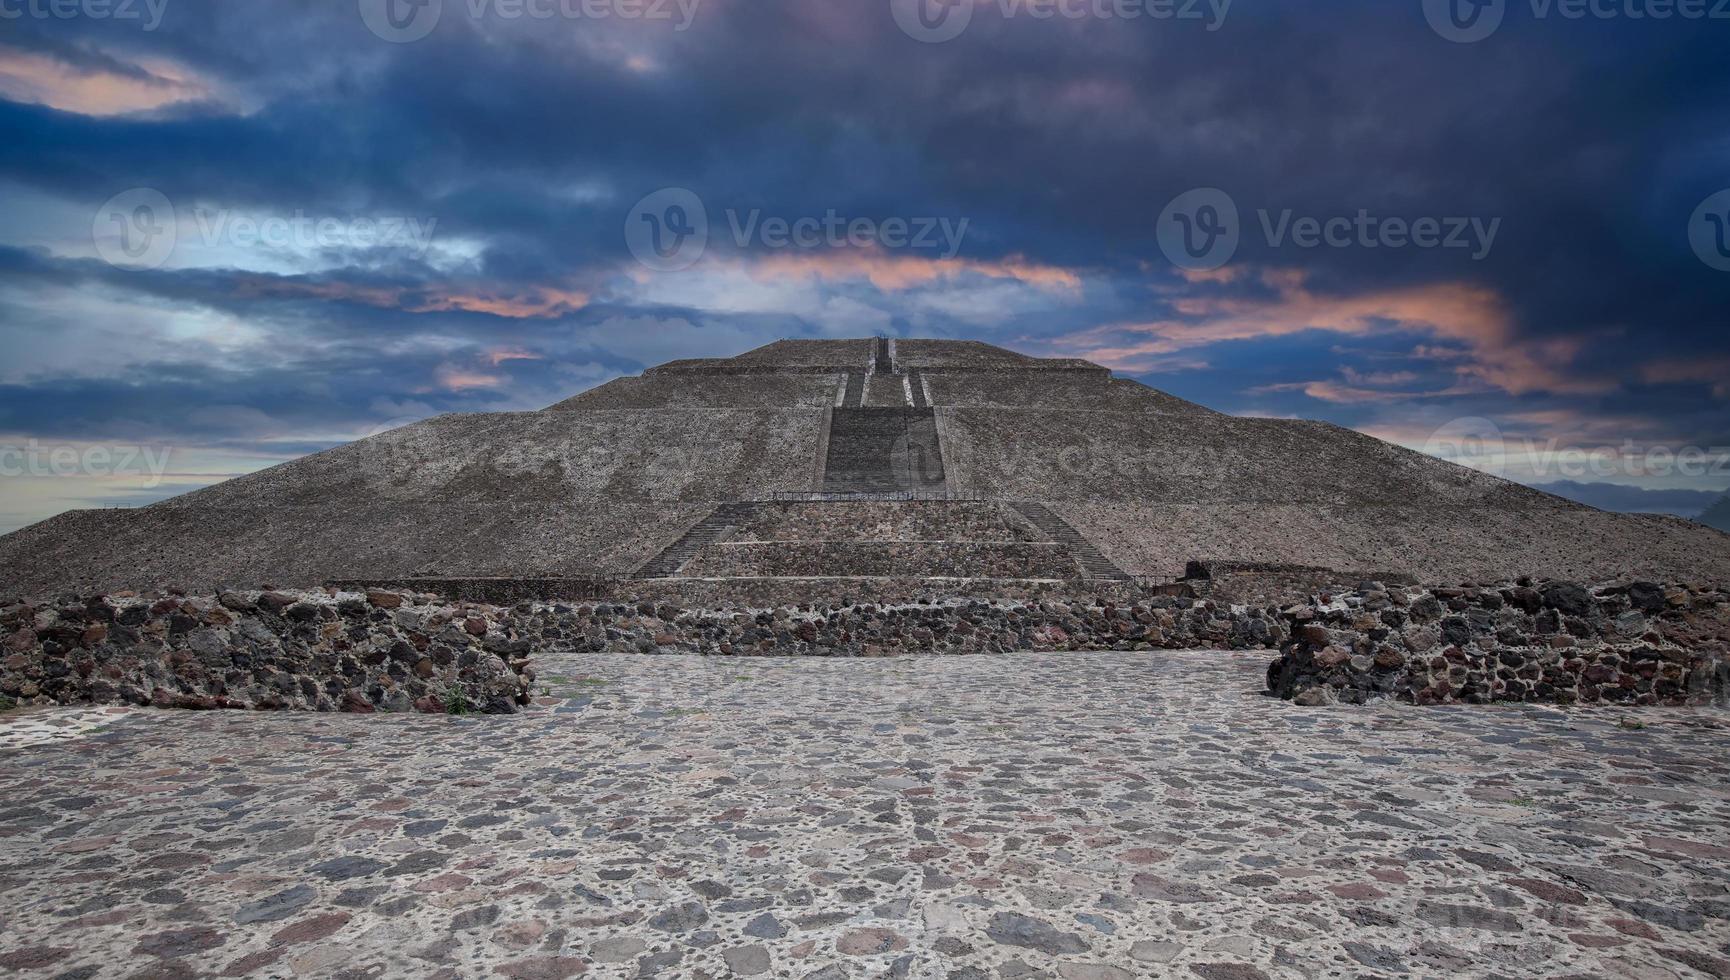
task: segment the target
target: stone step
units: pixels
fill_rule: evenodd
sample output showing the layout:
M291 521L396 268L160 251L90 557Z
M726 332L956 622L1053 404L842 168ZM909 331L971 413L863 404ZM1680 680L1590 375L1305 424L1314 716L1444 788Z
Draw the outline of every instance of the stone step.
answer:
M1084 579L1096 580L1131 581L1131 576L1115 564L1066 521L1043 504L1027 502L1019 502L1012 505L1014 509L1053 540L1068 547L1082 573Z
M862 406L864 394L864 375L859 372L849 372L846 376L845 392L842 401L842 407L849 408L857 408Z
M922 372L915 370L908 373L913 407L924 409L930 407L924 391L924 384Z
M942 490L946 486L942 454L933 410L902 407L882 408L836 409L832 415L825 469L825 492L891 492L899 490Z
M750 503L726 503L718 506L709 515L686 531L683 535L638 569L634 577L645 579L675 577L693 557L730 531L749 523L757 515L757 505Z

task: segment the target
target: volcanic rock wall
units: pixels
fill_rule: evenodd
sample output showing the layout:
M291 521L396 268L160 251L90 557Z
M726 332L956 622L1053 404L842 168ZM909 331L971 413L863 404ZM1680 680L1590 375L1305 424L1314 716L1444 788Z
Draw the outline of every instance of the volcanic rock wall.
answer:
M41 607L19 604L0 611L0 694L22 701L133 703L196 708L287 708L360 711L443 711L460 704L503 713L528 700L532 651L735 656L864 656L1163 649L1280 650L1267 675L1273 693L1307 705L1395 698L1417 703L1516 701L1551 703L1697 704L1725 698L1730 672L1730 593L1641 583L1590 590L1571 582L1467 589L1367 588L1285 608L1226 604L1174 594L1122 600L1053 596L1021 600L953 598L932 601L695 609L667 602L523 603L506 608L383 591L327 594L229 593L206 597L68 599Z
M398 593L337 597L263 593L228 593L205 597L164 596L154 599L96 597L41 606L17 604L0 611L0 694L18 702L117 703L200 709L216 708L510 713L528 700L527 646L501 630L497 609L406 604Z
M1308 705L1389 697L1418 703L1517 701L1567 704L1605 702L1644 705L1723 702L1730 684L1730 592L1642 582L1592 589L1566 581L1530 582L1470 589L1370 588L1291 607L1281 613L1293 636L1267 674L1273 693Z

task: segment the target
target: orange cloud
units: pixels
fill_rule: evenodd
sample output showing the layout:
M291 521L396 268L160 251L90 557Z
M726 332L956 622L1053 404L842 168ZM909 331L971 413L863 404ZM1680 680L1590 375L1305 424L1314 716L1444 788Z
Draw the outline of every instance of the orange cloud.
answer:
M457 392L479 388L492 388L503 384L506 379L502 376L464 368L444 363L435 370L434 377L439 387L449 391Z
M544 360L543 355L521 348L511 347L493 349L486 354L486 359L495 367L508 361L523 360Z
M940 259L888 253L878 249L838 248L822 250L781 251L754 258L746 264L747 273L758 280L812 278L829 281L865 279L882 291L900 291L969 273L991 278L1016 280L1043 289L1078 290L1082 281L1073 271L1012 256L1002 260Z
M1609 383L1567 376L1560 368L1571 362L1586 341L1574 337L1533 340L1518 338L1499 295L1487 288L1458 282L1383 290L1349 296L1318 294L1308 289L1302 270L1267 270L1260 277L1276 294L1272 297L1186 297L1173 305L1184 318L1101 327L1064 338L1058 345L1110 367L1138 371L1149 359L1208 345L1321 331L1357 336L1396 331L1419 331L1462 344L1470 356L1454 368L1459 375L1517 395L1529 392L1600 393L1614 387ZM1120 342L1123 335L1144 339Z
M1419 393L1379 390L1353 386L1331 381L1306 381L1266 385L1252 389L1253 394L1286 391L1300 391L1311 398L1336 404L1361 404L1402 400L1419 397Z
M1714 398L1730 398L1730 372L1730 359L1708 359L1670 359L1650 362L1641 367L1640 376L1643 381L1654 384L1711 384Z
M296 298L300 297L352 302L385 309L397 309L413 313L463 311L514 319L555 318L581 309L589 303L589 296L585 292L554 287L525 287L508 291L494 290L457 290L449 287L415 288L364 285L337 281L319 281L299 278L254 276L241 280L236 289L237 295L252 297Z
M400 287L369 286L333 281L317 281L295 278L251 276L237 279L234 289L235 295L244 298L309 298L352 302L383 308L400 308L404 292Z
M528 287L506 293L487 291L468 293L446 293L409 308L409 312L437 312L460 311L484 313L504 318L519 319L553 318L575 312L589 305L589 296L586 292L549 287Z
M225 101L214 84L167 60L154 59L137 62L135 72L102 67L69 64L49 55L0 46L0 96L15 101L43 105L63 111L92 116L109 116L152 110L179 103Z

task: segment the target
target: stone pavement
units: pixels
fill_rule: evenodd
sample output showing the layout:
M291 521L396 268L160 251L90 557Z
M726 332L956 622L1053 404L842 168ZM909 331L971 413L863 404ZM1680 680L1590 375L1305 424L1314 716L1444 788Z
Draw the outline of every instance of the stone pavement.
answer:
M78 731L73 737L0 742L0 973L74 977L256 976L950 978L1197 978L1442 976L1725 977L1730 967L1730 717L1713 711L1381 706L1304 709L1259 694L1267 655L1159 652L859 660L561 656L541 660L541 705L515 718L57 710L11 713L0 724Z

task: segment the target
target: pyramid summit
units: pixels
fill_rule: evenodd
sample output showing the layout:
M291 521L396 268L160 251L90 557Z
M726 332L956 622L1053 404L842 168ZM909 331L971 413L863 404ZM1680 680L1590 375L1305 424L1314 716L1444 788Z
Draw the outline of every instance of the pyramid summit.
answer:
M1626 578L1730 580L1730 536L1676 518L1605 513L1319 421L1232 417L1122 378L1086 360L1036 358L978 342L868 339L780 341L732 358L673 361L533 412L445 415L134 510L73 511L0 538L0 593L27 595L73 591L419 581L686 583L717 589L779 583L811 595L892 582L1094 583L1175 580L1197 564L1371 572L1442 584L1536 576L1593 580Z

